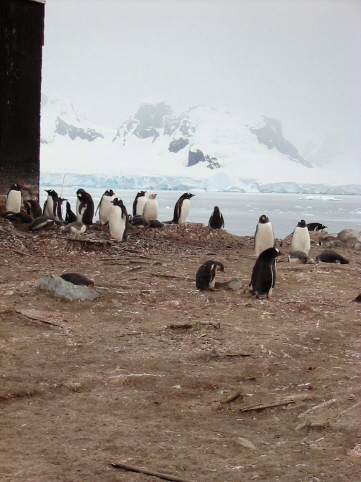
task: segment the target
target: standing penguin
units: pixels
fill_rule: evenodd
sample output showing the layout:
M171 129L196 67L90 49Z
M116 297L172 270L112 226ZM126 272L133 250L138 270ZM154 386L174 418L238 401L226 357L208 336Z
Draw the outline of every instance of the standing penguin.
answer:
M55 219L57 218L57 211L58 195L56 191L52 189L44 191L48 193L48 194L47 198L44 204L43 213L44 216L47 216L52 218Z
M71 206L68 200L66 200L66 210L65 221L68 223L72 223L77 222L77 217L75 213L71 210Z
M94 205L93 200L91 195L83 189L78 189L76 194L77 196L76 209L77 221L90 226L93 222L94 210Z
M220 211L218 206L215 206L212 214L209 219L208 226L212 229L219 229L224 228L224 219L222 214Z
M133 205L133 216L140 215L142 215L144 207L145 204L147 199L146 198L145 193L146 195L146 191L142 191L138 192L134 200Z
M254 237L254 246L255 254L257 257L265 250L274 246L274 234L272 226L267 216L264 214L260 216L256 229Z
M126 208L123 203L122 199L115 198L111 203L113 204L109 217L109 229L111 237L118 241L126 241L127 237L128 223L128 216Z
M42 216L43 213L40 205L37 201L33 200L28 200L24 202L24 204L28 215L30 215L33 219L37 219L35 218Z
M251 295L265 295L269 298L275 285L276 279L276 257L283 254L276 248L272 247L265 250L259 255L253 268L251 279L249 286L252 286Z
M178 200L175 205L173 218L172 223L175 224L184 224L189 212L190 206L190 199L195 196L196 195L194 195L190 193L184 193Z
M107 223L108 223L109 219L110 212L113 206L112 202L115 198L115 193L110 189L104 192L98 205L95 213L96 215L99 208L99 219L101 224L103 225Z
M56 220L63 222L65 217L64 213L66 210L66 206L63 204L66 199L59 197L58 198L56 204Z
M308 256L310 249L310 236L305 220L301 220L297 225L293 233L291 244L291 251L295 251L299 250L305 252Z
M145 221L156 220L158 219L158 203L156 199L157 194L150 194L144 206L142 215L145 220Z
M208 260L203 264L199 267L196 273L196 285L197 289L202 290L215 290L215 284L216 280L215 279L217 271L224 272L224 265L218 261Z
M20 212L21 208L22 201L21 188L18 184L14 184L10 189L7 194L5 205L5 212Z

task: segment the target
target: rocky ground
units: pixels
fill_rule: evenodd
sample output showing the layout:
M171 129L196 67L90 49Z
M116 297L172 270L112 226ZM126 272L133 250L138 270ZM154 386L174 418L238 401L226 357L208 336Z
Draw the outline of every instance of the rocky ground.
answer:
M131 467L167 475L169 480L208 482L269 481L359 481L361 472L361 428L360 339L361 305L352 301L360 292L360 252L351 247L337 247L338 252L350 260L348 265L278 263L276 285L271 300L251 298L248 287L254 260L252 239L209 230L201 225L168 226L160 230L136 229L125 244L110 242L108 232L95 227L81 238L62 234L58 228L34 234L5 220L0 220L0 344L1 366L0 405L1 413L0 480L44 482L53 481L157 481L159 476L130 471ZM43 274L60 274L65 271L78 271L93 279L101 297L93 301L66 301L36 287ZM195 272L206 259L216 259L226 266L219 282L238 276L244 284L244 290L196 291ZM324 247L313 245L310 255L314 258ZM129 468L115 467L123 463Z

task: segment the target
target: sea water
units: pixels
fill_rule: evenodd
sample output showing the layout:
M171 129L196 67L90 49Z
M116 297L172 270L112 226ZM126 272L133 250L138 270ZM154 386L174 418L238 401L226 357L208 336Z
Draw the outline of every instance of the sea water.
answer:
M306 223L319 222L327 226L326 232L337 233L344 229L353 229L361 231L361 196L343 195L329 196L325 195L262 193L215 192L193 191L194 196L191 200L191 206L187 221L207 224L214 207L218 206L222 213L225 221L225 229L230 233L241 236L253 236L259 218L263 213L268 216L272 224L276 238L283 238L292 232L299 221L305 219ZM184 191L157 191L157 198L159 209L158 220L167 222L173 218L174 205ZM76 188L55 186L51 188L63 197L68 199L74 212L76 208ZM132 214L132 206L137 190L123 190L116 192L116 196L122 199L129 213ZM106 188L85 188L92 196L96 208ZM40 187L40 204L43 205L47 195L44 189L51 189L45 185ZM94 220L98 220L98 213Z

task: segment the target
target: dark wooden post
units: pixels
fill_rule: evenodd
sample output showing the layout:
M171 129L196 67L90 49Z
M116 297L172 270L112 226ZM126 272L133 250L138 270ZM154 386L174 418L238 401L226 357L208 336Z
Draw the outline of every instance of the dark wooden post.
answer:
M44 41L44 25L45 1L25 0L1 0L0 11L1 45L0 80L1 84L0 99L0 195L5 195L13 183L17 183L23 187L23 197L37 199L39 195L40 161L40 124L41 90L42 49Z

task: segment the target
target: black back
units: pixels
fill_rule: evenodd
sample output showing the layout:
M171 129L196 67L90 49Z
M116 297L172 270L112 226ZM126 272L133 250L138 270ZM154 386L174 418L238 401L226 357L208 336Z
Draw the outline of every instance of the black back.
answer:
M215 206L212 215L210 216L208 226L212 229L220 229L224 227L224 219L222 214L220 211L218 206Z
M268 248L259 255L253 268L250 285L253 289L252 290L252 294L257 294L261 295L268 294L271 288L275 287L276 277L276 269L275 265L276 261L276 257L280 255L280 251L275 248Z
M308 229L308 231L320 231L327 228L328 227L320 223L314 222L316 223L309 223L306 225Z
M184 193L178 200L175 205L173 218L172 222L175 224L177 224L179 220L181 212L183 201L186 199L190 199L195 196L194 195L190 193Z
M122 217L125 221L125 229L123 235L122 241L126 241L128 232L129 218L126 207L121 199L116 198L112 201L114 205L120 207L122 212Z
M80 200L79 209L79 213L81 212L84 207L85 207L85 211L83 213L82 218L82 222L87 225L91 225L93 223L94 209L94 203L92 197L89 193L82 189L78 189L77 193L76 193L79 200Z
M201 290L208 289L211 282L215 278L218 267L220 271L224 272L224 266L222 263L212 260L208 260L199 267L196 273L196 287Z
M35 219L43 214L42 209L39 203L35 200L28 200L24 203L28 215Z
M71 210L71 206L69 202L69 201L66 200L66 213L65 220L68 224L69 223L77 222L77 217L73 211Z

